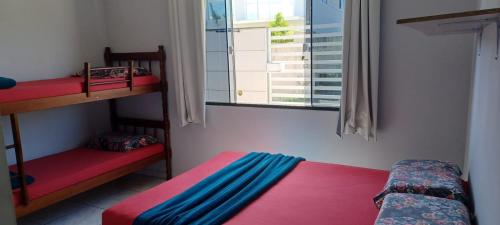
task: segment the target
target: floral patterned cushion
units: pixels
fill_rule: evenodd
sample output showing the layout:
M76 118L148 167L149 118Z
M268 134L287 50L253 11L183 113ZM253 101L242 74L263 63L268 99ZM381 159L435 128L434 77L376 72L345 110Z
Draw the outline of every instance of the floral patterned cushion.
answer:
M445 170L456 174L457 176L461 176L462 174L461 170L460 170L459 166L454 163L449 162L445 162L437 160L402 160L398 162L397 162L393 165L391 169L393 170L399 168L410 168L422 170Z
M470 225L469 215L465 205L458 201L428 196L412 194L391 193L387 195L374 225Z
M386 195L390 193L408 193L421 194L438 197L458 200L467 205L467 198L464 189L462 185L461 174L459 167L451 163L443 162L435 160L404 160L398 162L393 165L389 178L382 192L374 198L375 205L380 208Z
M109 151L122 152L128 152L135 149L158 143L158 139L154 137L147 135L138 135L119 133L107 133L109 134L100 135L93 138L90 142L88 146L89 148Z

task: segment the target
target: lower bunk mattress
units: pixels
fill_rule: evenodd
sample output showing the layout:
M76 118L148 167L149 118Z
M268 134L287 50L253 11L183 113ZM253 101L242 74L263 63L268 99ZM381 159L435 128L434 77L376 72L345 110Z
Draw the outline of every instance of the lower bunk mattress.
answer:
M35 181L27 187L29 200L34 200L49 194L114 170L125 167L130 164L151 157L164 153L164 148L162 144L156 144L148 146L126 153L105 151L85 148L80 148L37 159L25 162L25 173L30 176L34 177ZM19 206L21 203L20 189L15 189L13 193L15 205ZM11 165L11 171L16 171L16 165Z
M43 98L60 96L83 93L84 91L84 83L82 77L68 77L62 78L21 82L18 82L15 87L8 89L0 90L0 103L4 103ZM146 86L160 83L160 79L153 75L148 75L144 76L140 76L134 77L134 87ZM92 91L99 91L123 88L127 87L127 83L123 82L121 83L115 83L93 86L89 89ZM107 79L91 79L91 83L96 82L107 82L124 80L126 78L109 78Z
M275 185L241 211L226 223L230 225L297 225L310 224L319 225L323 224L327 225L372 225L376 219L378 211L373 202L373 198L383 187L388 177L388 171L368 169L339 165L304 161L299 163L293 170ZM103 214L103 225L132 225L135 218L145 211L173 197L245 155L245 153L233 152L224 152L195 168L147 191L136 195L106 210Z

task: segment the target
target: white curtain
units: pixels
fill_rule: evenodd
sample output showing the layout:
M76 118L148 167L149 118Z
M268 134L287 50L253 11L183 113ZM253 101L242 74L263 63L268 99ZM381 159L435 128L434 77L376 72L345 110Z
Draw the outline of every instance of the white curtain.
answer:
M168 4L168 12L169 39L167 45L168 53L167 58L170 68L168 76L173 76L174 80L175 92L178 113L182 127L191 124L205 124L205 82L206 78L205 45L205 19L204 0L167 0Z
M367 140L376 140L377 128L377 114L379 67L380 18L380 0L347 0L345 9L344 34L343 77L343 81L341 107L339 122L339 135L348 134L355 134L363 136Z

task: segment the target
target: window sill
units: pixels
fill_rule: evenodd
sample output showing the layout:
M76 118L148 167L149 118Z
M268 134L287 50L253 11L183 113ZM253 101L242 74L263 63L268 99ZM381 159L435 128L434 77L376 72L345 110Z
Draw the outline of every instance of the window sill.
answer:
M226 106L241 107L262 108L282 109L303 110L325 111L339 111L339 107L318 107L298 106L294 106L274 105L254 104L230 103L210 102L206 102L206 105L215 106Z

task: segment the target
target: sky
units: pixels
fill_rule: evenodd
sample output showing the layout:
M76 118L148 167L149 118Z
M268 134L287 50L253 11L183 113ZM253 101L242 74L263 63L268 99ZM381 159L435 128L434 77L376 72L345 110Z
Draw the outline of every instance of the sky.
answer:
M285 18L291 18L304 17L306 9L306 0L233 0L229 2L232 3L233 18L234 22L253 21L268 21L273 20L276 14L280 12L284 14ZM339 4L339 0L313 0L314 9L315 13L314 18L317 23L324 23L337 22L341 21L342 13L341 4ZM225 22L226 0L207 0L207 27L212 28L221 28L225 27Z

